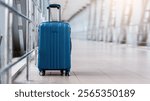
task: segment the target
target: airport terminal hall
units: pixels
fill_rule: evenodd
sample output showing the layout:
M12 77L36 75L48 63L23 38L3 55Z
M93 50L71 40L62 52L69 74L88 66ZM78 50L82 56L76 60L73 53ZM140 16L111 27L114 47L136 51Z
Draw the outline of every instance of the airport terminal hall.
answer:
M150 0L0 0L0 84L150 84Z

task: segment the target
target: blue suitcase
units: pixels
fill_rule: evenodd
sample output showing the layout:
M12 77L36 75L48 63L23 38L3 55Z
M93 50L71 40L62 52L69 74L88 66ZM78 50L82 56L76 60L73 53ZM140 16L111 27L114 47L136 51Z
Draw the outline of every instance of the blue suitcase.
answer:
M69 76L69 74L71 66L71 37L70 39L71 30L70 25L67 23L59 21L50 21L50 15L49 17L49 22L43 22L39 27L39 37L38 44L39 42L38 55L38 68L40 72L39 74L44 77L46 69L47 70L60 70L61 75L63 75L64 71L66 76ZM50 9L53 8L58 8L61 16L61 11L61 6L57 4L51 4L48 8L50 13ZM61 20L61 17L60 15L59 20Z

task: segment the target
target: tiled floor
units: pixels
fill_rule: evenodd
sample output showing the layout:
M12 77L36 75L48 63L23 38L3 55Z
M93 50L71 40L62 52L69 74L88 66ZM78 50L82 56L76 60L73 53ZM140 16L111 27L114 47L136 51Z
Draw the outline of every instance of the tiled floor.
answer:
M72 66L71 75L70 77L60 76L58 73L60 72L54 72L48 71L46 76L43 77L39 76L37 67L34 65L34 61L30 66L30 81L27 82L25 79L25 70L15 81L15 83L24 83L45 84L49 83L54 84L84 84L82 83L91 84L105 84L103 83L112 84L118 84L122 83L127 84L133 84L137 83L141 84L150 83L150 50L148 49L137 47L133 48L126 45L119 45L112 43L105 43L89 41L77 40L73 40L72 59Z

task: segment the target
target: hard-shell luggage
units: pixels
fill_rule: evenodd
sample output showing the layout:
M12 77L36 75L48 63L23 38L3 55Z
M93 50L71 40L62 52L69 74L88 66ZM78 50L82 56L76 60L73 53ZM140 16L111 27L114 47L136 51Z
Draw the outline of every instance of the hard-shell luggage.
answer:
M65 71L65 75L68 76L69 76L69 74L71 66L71 40L70 36L71 32L71 29L69 24L61 21L61 6L57 4L51 4L48 8L50 13L50 9L52 8L56 8L59 9L60 14L59 12L60 17L59 18L60 21L50 21L50 14L49 17L49 21L47 22L43 22L39 27L39 40L38 57L38 68L40 72L40 75L44 76L46 70L60 70L61 75L63 75L64 70Z

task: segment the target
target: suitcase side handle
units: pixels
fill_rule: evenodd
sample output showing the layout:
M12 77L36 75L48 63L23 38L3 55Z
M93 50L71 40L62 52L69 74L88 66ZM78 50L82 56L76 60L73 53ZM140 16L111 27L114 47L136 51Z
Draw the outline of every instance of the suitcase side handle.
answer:
M50 22L50 18L51 8L57 8L59 11L59 21L61 21L61 5L57 4L50 4L47 8L49 11L49 20Z

